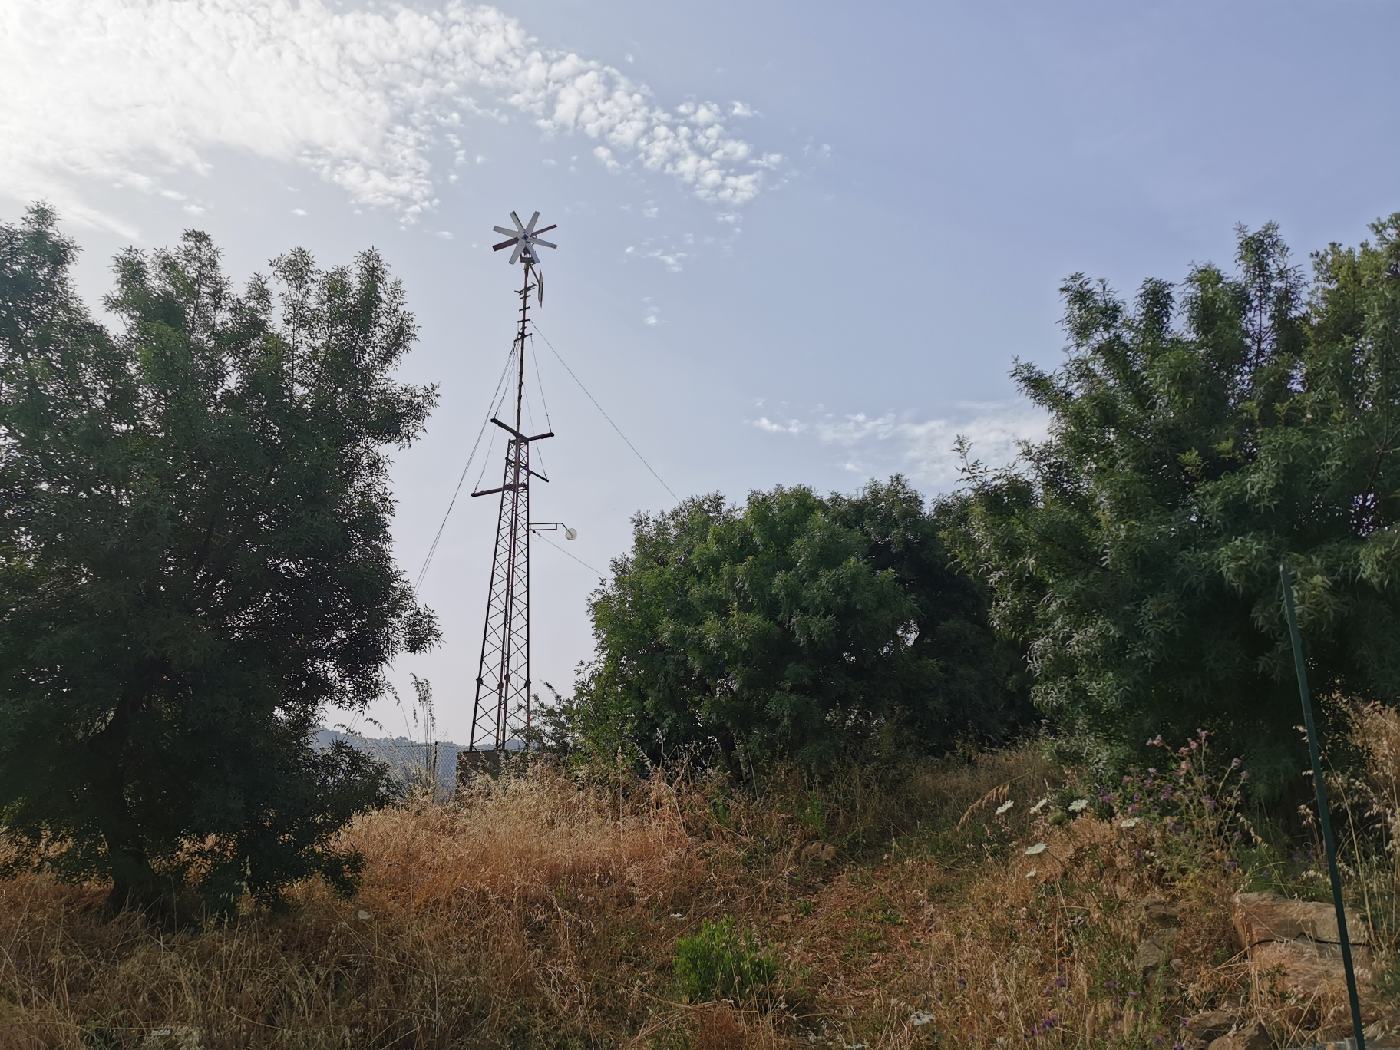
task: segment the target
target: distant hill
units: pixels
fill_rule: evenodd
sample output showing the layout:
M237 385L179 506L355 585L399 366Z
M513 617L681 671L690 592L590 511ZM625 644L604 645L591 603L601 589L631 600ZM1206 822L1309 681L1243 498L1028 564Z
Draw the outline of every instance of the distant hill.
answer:
M313 746L323 749L328 748L336 741L341 741L386 763L398 778L405 784L420 780L428 764L427 748L423 742L404 737L370 737L328 729L317 729L313 735ZM438 762L436 783L439 797L449 797L455 788L457 756L462 747L450 741L437 742Z

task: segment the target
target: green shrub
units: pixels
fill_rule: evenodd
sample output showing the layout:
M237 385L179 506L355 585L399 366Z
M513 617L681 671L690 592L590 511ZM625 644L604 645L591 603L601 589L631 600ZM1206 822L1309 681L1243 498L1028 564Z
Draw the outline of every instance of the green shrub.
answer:
M720 493L688 499L664 514L635 516L632 549L612 563L613 576L589 599L596 649L563 713L563 735L580 754L632 754L653 765L674 765L679 758L749 781L778 763L793 763L809 773L826 774L855 757L872 762L887 753L939 754L951 750L960 738L1005 740L1031 716L1020 648L997 638L987 618L988 596L981 577L964 574L952 561L941 533L957 519L959 504L948 498L931 506L906 480L896 477L852 495L822 495L802 486L751 493L744 506L730 505Z
M739 933L731 917L716 921L706 922L695 935L679 938L676 946L674 971L681 995L689 1001L728 999L743 1002L764 998L770 991L777 975L777 964L773 957L761 949L752 933Z

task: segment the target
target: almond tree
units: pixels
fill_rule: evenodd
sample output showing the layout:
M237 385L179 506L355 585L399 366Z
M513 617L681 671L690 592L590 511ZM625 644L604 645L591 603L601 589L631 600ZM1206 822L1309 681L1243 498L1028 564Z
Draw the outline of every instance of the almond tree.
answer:
M996 625L1030 650L1036 703L1047 713L1117 753L1139 750L1150 736L1184 737L1202 726L1214 728L1233 753L1246 753L1265 793L1279 790L1298 773L1297 696L1279 592L1279 561L1291 561L1317 693L1400 699L1400 228L1400 214L1374 225L1375 240L1350 250L1334 245L1315 256L1311 282L1291 262L1275 227L1240 232L1236 272L1198 265L1179 286L1149 279L1132 303L1078 274L1064 286L1068 356L1053 372L1020 363L1013 374L1027 395L1050 414L1050 439L1029 447L1018 469L1001 472L970 471L975 497L958 545L963 563L990 582Z
M271 902L287 882L317 873L348 888L357 862L330 842L351 815L386 798L382 769L345 747L313 752L309 735L328 704L360 711L386 689L382 669L395 654L431 645L436 627L391 559L387 451L406 446L421 430L436 393L393 381L393 371L416 337L401 288L372 250L347 267L319 271L306 251L290 251L237 295L221 272L218 253L207 235L191 231L170 251L125 251L116 260L111 329L94 320L71 286L76 246L57 232L52 212L35 206L19 225L0 225L0 821L27 863L49 865L72 876L110 878L114 906L156 904L193 881L209 902L226 908L246 892Z

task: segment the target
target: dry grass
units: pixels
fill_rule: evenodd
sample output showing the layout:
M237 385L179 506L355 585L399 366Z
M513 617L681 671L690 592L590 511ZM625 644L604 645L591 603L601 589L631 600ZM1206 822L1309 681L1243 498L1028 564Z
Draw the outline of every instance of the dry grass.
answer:
M1332 779L1332 791L1344 816L1342 846L1351 860L1349 875L1356 903L1368 919L1382 988L1400 999L1400 711L1374 704L1351 708L1351 739L1362 757L1360 768L1349 775L1338 773Z
M0 881L0 1047L777 1047L781 1046L1138 1048L1174 1044L1182 1015L1246 997L1224 905L1233 886L1222 870L1166 870L1160 832L1065 810L1066 791L1036 750L1024 749L879 776L861 771L818 790L795 779L766 784L758 797L713 783L653 780L622 790L587 786L545 769L477 789L451 806L418 804L366 815L345 833L367 859L360 891L346 902L314 883L296 887L288 913L248 912L227 925L169 933L135 916L103 919L100 886L65 886L38 875ZM778 993L762 1004L682 1003L672 971L676 940L729 915L782 962ZM1144 979L1132 964L1152 925L1140 904L1151 897L1173 900L1182 914L1174 964ZM1049 794L1056 799L1032 815L1032 803Z

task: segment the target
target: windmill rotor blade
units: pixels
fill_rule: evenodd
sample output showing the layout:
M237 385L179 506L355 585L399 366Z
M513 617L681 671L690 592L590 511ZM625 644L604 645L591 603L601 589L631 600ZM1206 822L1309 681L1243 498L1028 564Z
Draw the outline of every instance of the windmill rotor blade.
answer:
M503 235L506 239L492 246L494 252L509 247L515 247L510 259L511 264L523 261L528 268L538 264L539 258L538 246L557 248L557 244L539 239L539 235L557 228L557 224L551 224L540 230L534 229L540 218L540 213L537 209L531 215L528 223L523 223L517 211L510 211L510 217L515 226L514 230L501 226L494 226L493 230L497 233Z

